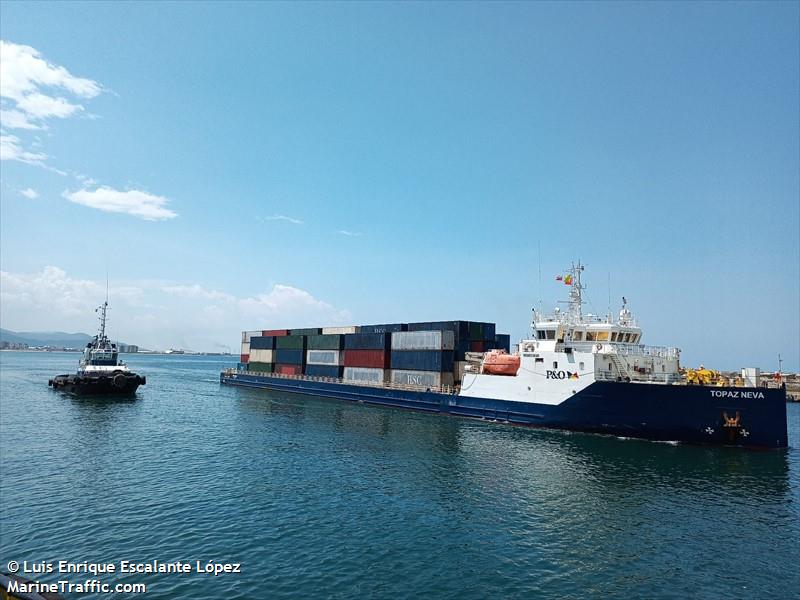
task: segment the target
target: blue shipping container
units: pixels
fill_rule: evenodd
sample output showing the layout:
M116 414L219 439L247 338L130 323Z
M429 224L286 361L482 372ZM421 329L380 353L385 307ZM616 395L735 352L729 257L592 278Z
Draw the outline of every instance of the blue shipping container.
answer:
M305 361L305 351L296 349L290 349L280 348L275 351L276 355L276 363L292 365L302 365Z
M453 362L454 355L453 351L427 351L405 350L403 351L392 351L391 356L391 368L399 370L435 371L440 372L452 372L454 366Z
M483 328L484 340L489 341L495 341L496 329L496 325L493 323L484 323Z
M345 350L388 350L390 347L391 335L384 333L360 333L358 334L345 334Z
M304 373L308 376L319 377L342 378L343 367L339 366L319 365L307 365Z
M431 322L409 323L408 326L408 331L422 331L445 330L453 331L457 340L463 338L469 338L469 321L443 321L441 322Z
M504 349L506 352L510 352L510 334L496 334L495 338L496 344L496 348L500 349Z
M250 349L274 349L274 344L275 344L273 336L253 336L250 340Z
M397 323L395 324L391 324L371 325L361 326L360 333L389 333L409 330L407 324L401 323Z
M470 352L470 339L457 339L455 345L455 353L454 360L459 361L465 361L465 352Z

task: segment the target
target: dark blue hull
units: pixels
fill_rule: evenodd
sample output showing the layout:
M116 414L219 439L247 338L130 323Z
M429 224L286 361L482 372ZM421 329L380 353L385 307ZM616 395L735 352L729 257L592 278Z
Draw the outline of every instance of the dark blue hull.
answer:
M606 382L595 382L559 405L536 404L429 392L422 392L236 372L223 372L220 377L221 384L267 389L474 418L497 420L515 424L656 440L706 444L718 444L765 448L783 448L787 446L786 395L784 389L730 388Z

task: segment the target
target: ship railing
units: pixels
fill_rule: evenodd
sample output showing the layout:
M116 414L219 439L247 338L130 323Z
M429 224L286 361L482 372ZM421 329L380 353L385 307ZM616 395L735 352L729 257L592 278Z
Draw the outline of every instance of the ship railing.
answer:
M646 374L634 372L630 374L630 383L647 383L670 384L676 384L682 382L682 377L676 373L654 373ZM595 373L595 379L599 381L627 381L616 371L600 370Z
M679 358L680 351L679 348L658 346L636 345L621 345L620 344L605 344L604 352L614 352L622 356L632 356L653 357L675 359Z
M240 371L234 368L230 368L223 371L228 375L244 375L267 376L271 377L314 382L335 383L350 385L358 385L368 387L377 387L407 391L424 392L432 392L453 395L458 393L459 388L455 386L437 386L419 385L398 383L387 381L372 381L354 380L330 377L299 375L252 371Z

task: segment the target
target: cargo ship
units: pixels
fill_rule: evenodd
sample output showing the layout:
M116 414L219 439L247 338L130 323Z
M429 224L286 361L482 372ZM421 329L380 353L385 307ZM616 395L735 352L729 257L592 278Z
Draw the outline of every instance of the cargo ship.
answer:
M578 262L557 278L570 288L566 308L548 315L534 309L531 338L520 341L511 352L509 335L496 334L494 323L453 321L243 332L240 363L220 373L220 384L280 391L529 426L661 441L766 448L787 448L786 386L774 387L691 384L682 374L679 348L642 345L642 331L624 299L618 317L583 314L583 266Z

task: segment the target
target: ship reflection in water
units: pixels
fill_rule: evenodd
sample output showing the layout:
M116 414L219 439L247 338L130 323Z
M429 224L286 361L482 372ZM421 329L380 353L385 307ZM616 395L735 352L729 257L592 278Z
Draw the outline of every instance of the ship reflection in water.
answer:
M421 552L430 564L447 564L449 569L499 595L580 597L590 588L600 596L660 597L666 577L675 597L720 597L757 586L760 593L781 595L798 583L796 574L787 574L787 560L800 558L796 544L788 542L800 533L800 512L792 496L798 494L797 472L791 480L790 457L798 469L798 449L783 451L744 451L740 449L672 444L462 420L380 407L345 404L326 399L241 389L236 396L241 422L261 431L251 442L263 447L264 471L303 468L302 483L285 492L307 498L305 507L334 509L346 545L379 545L359 538L364 522L374 525L382 543L401 553ZM275 487L263 479L253 484L266 494ZM784 554L776 562L776 546ZM295 529L290 516L285 527Z
M710 487L735 494L772 496L788 492L788 451L740 451L735 448L717 448L543 429L535 429L477 420L454 420L443 416L411 414L397 409L359 405L264 390L238 390L240 409L246 415L252 412L288 420L298 427L324 428L364 446L365 453L378 439L396 449L412 448L417 452L443 451L453 455L453 468L448 473L477 477L476 487L487 485L510 496L526 495L526 490L536 489L541 492L541 484L529 489L521 481L548 481L548 491L561 488L566 497L584 496L587 501L597 492L617 493L623 490L625 497L646 489L671 490L677 494ZM467 460L476 468L459 470Z

